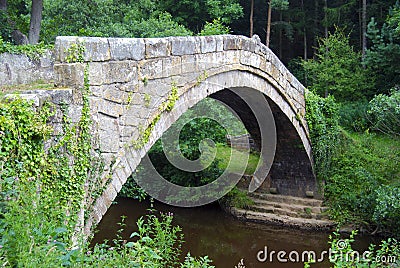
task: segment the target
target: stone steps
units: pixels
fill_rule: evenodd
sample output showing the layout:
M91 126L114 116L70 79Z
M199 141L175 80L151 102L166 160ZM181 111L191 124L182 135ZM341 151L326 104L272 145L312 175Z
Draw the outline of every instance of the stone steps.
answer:
M292 217L296 217L308 219L327 219L327 218L324 214L312 212L310 207L310 210L306 210L306 207L304 210L300 211L293 210L289 208L279 208L275 206L261 205L253 205L248 209L259 212L272 213L278 215L283 215Z
M287 226L302 229L325 230L333 230L335 226L335 223L329 220L326 212L328 208L323 206L323 201L321 200L309 198L305 198L258 192L251 193L247 195L253 200L253 204L246 209L230 208L231 214L240 219L257 222L263 222L271 224Z
M243 209L231 208L231 214L238 218L249 221L267 223L278 225L286 226L300 229L321 230L330 230L334 229L335 225L332 221L326 220L312 219L308 219L296 217L293 217L285 215L278 215L271 213L261 212Z
M282 203L293 205L313 206L314 207L322 207L323 202L322 200L307 198L288 196L276 194L253 192L254 193L249 193L248 195L253 198L260 199L273 202Z
M323 206L319 206L299 205L293 204L281 203L265 200L256 198L252 198L253 201L255 206L259 206L270 207L277 209L280 209L293 211L298 213L317 214L325 213L326 212L328 208Z

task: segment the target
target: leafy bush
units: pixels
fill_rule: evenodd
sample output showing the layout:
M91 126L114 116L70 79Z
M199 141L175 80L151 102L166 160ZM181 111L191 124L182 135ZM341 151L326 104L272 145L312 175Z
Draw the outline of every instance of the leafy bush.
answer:
M369 103L362 101L357 101L353 102L348 102L340 104L339 115L339 125L348 130L359 132L365 131L370 127L370 123L368 117L367 111L369 108Z
M233 188L233 189L220 200L218 201L225 207L248 208L255 203L254 202L254 201L248 197L246 192L240 190L236 187Z
M395 233L400 234L400 228L399 224L400 220L400 186L390 186L380 186L376 191L376 206L373 213L373 217L374 223L378 225L381 228L391 230Z
M368 255L366 251L360 252L353 249L352 245L355 240L355 237L358 231L353 231L348 238L343 239L337 231L328 237L330 238L329 244L331 245L330 250L329 259L330 263L334 264L334 267L350 268L357 267L361 268L374 267L372 268L381 267L397 267L400 263L400 243L395 239L389 239L381 241L379 247L371 243L368 249Z
M330 170L332 158L336 152L339 141L339 134L340 132L338 122L338 107L333 96L326 97L325 99L311 92L306 93L306 119L309 127L311 142L312 140L313 155L315 160L317 175L320 179L326 179Z
M200 36L217 35L229 34L230 33L230 29L229 27L224 25L221 20L217 19L214 19L211 23L207 21L203 28L199 33L198 35Z
M386 136L381 136L366 133L360 134L343 132L340 147L336 155L332 160L332 165L326 181L325 190L325 197L330 208L330 214L333 219L341 223L356 223L364 226L372 231L379 227L377 230L383 232L392 234L395 236L399 234L394 225L390 224L397 216L388 212L391 216L386 219L386 215L382 215L382 222L378 221L378 217L373 215L380 212L383 208L385 204L389 204L390 200L383 199L386 190L391 188L396 189L398 183L397 179L400 173L400 168L398 164L400 160L400 150L396 149L400 147L400 141ZM388 206L387 210L397 213L394 207ZM395 194L388 191L389 197ZM381 201L382 205L378 205Z
M368 117L371 122L372 129L388 134L396 136L400 136L400 89L392 89L390 96L381 94L374 97L370 102L370 106L368 112Z
M36 45L13 45L12 43L8 42L4 42L2 38L0 36L0 53L4 53L19 54L27 55L30 58L36 60L50 49L53 49L53 45L45 45L44 43L40 43Z

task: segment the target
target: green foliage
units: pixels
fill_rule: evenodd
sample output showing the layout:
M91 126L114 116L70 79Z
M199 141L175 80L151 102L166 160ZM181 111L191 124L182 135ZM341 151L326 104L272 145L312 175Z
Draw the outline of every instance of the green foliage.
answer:
M188 253L183 264L179 267L184 268L214 268L216 267L209 264L212 262L207 256L201 257L198 259L194 257L191 256L190 253Z
M390 10L390 15L387 20L388 23L390 27L394 28L397 34L400 35L400 5L397 4L394 8Z
M226 1L216 0L185 0L179 1L165 0L160 2L159 8L170 13L177 22L185 26L193 32L197 32L198 30L204 22L211 21L215 19L220 19L224 23L229 24L233 21L243 16L243 9L238 0L230 0Z
M6 200L14 198L18 193L14 188L14 182L20 179L34 178L38 178L44 175L42 171L47 164L43 148L43 142L50 133L51 129L45 125L48 110L44 111L40 114L36 114L32 108L31 104L17 98L17 99L0 102L0 164L1 168L0 177L2 184L1 192L2 196L1 200Z
M230 33L230 29L229 27L224 25L222 21L218 19L214 19L211 23L207 21L203 28L198 35L200 36L217 35L229 34Z
M179 140L171 141L173 146L181 151L184 157L191 160L195 160L199 158L201 154L199 147L200 144L207 146L202 140L210 139L217 143L225 143L226 130L217 121L202 116L213 113L220 122L226 121L233 131L232 135L237 135L245 133L246 131L243 125L239 124L236 117L224 108L221 108L221 104L216 105L216 101L211 99L204 99L194 107L190 109L175 122L163 135L168 135L179 132ZM149 152L149 156L160 174L168 180L176 184L186 186L198 186L206 184L212 181L222 173L222 169L226 168L226 159L222 160L217 159L212 162L210 166L199 172L187 172L179 169L173 166L166 157L163 150L164 149L160 138L153 146ZM143 177L149 176L147 171L139 167L139 171L129 178L127 183L136 189L135 177L138 176L139 180ZM229 152L217 144L217 154L220 153L221 158L230 157L230 147ZM140 195L135 190L131 191L127 185L127 189L122 191L129 196L135 196ZM253 156L251 168L254 169L258 162L258 156Z
M397 19L399 15L400 4L397 4L389 13L386 23L379 29L374 17L368 25L368 37L372 43L371 47L367 50L364 63L370 70L370 76L375 77L377 92L380 93L387 93L392 88L400 84L400 35L398 29L398 23L396 26Z
M385 188L396 188L397 182L400 172L398 164L400 160L400 145L399 141L388 137L369 134L349 134L343 131L343 136L341 140L340 149L332 159L332 163L325 186L325 197L330 208L330 214L332 218L341 223L357 223L372 228L379 227L379 231L390 233L394 235L398 234L395 227L389 223L393 221L395 213L391 216L387 218L387 225L372 216L380 211L383 208L378 206L379 201L383 197ZM389 200L381 202L389 202ZM391 211L391 207L387 208ZM400 220L398 217L396 221Z
M12 41L11 34L13 29L12 28L10 24L9 26L8 20L8 16L6 12L2 10L0 10L0 25L2 25L2 27L0 29L0 39L10 42Z
M393 230L394 233L400 233L400 228L399 224L400 218L400 185L389 186L385 185L379 187L376 191L376 206L374 210L373 217L374 222L381 228L386 229Z
M83 106L81 120L75 125L64 117L64 135L54 142L56 143L45 151L44 145L51 130L46 124L51 108L46 106L39 112L33 111L32 104L18 98L0 102L0 192L1 196L0 231L0 264L4 267L135 267L169 267L178 265L180 248L183 241L180 228L172 225L172 216L163 214L159 218L153 214L137 222L139 231L132 234L130 242L124 241L118 235L111 246L106 243L89 248L89 241L81 239L75 232L76 243L72 244L72 235L78 221L76 217L78 210L82 208L85 188L91 194L93 185L98 186L98 182L91 177L96 175L96 167L92 155L89 131L90 125L88 99L87 67L85 73L85 85L82 90ZM208 257L199 259L189 258L181 266L210 267Z
M360 252L353 249L352 245L355 240L355 237L358 231L353 231L348 238L343 239L337 231L328 237L330 238L329 244L331 245L330 249L329 260L335 267L346 268L351 268L355 267L360 268L367 268L374 267L372 268L383 267L397 267L400 263L400 243L395 239L390 238L382 241L379 247L373 244L370 245L368 249L368 254L363 254L367 252Z
M254 205L254 201L248 197L246 192L242 191L236 187L235 187L221 199L218 201L225 207L232 207L245 209L251 207L249 206Z
M340 132L338 122L338 106L335 102L335 99L331 96L323 98L311 92L306 93L306 118L309 128L311 141L312 141L313 154L316 166L317 176L320 179L326 179L330 171L332 162L332 158L335 154L339 143L339 134Z
M346 102L340 104L339 115L339 122L342 127L348 130L352 131L361 132L366 131L370 127L370 123L367 112L369 108L369 103L365 101L356 101L352 102Z
M20 45L18 46L13 44L9 42L4 42L1 36L0 37L0 54L2 53L21 54L26 55L30 58L34 60L40 59L38 58L49 50L54 48L52 45L45 45L44 43L40 43L35 45Z
M126 183L122 186L121 190L118 194L119 196L124 197L132 198L141 201L145 200L148 196L146 192L135 182L139 180L138 176L143 176L143 168L142 166L138 166L131 176L127 179Z
M287 10L289 7L289 1L287 0L271 0L270 3L272 8L280 11Z
M83 63L84 61L84 56L85 48L83 44L79 42L75 43L74 43L67 49L66 54L67 55L65 60L66 60L67 63L78 63L76 62Z
M303 65L306 72L306 78L309 88L315 93L324 96L331 94L339 101L362 99L365 96L371 95L369 91L372 85L368 78L366 71L363 69L360 61L361 57L359 53L354 52L353 48L349 44L349 37L345 35L342 30L336 29L335 33L331 34L326 38L320 40L318 49L314 59L303 61Z
M154 1L144 0L127 2L122 0L89 2L81 0L66 3L60 0L54 1L47 0L45 3L42 38L48 42L54 42L56 36L63 35L96 36L133 37L152 37L181 36L192 35L192 32L182 25L166 11L159 8L159 4Z
M387 95L380 94L374 97L370 102L368 113L368 118L371 124L371 128L389 135L400 136L400 89L393 89L388 97Z
M243 16L243 9L239 2L235 0L227 0L223 1L219 0L208 0L204 1L206 2L207 11L209 14L211 19L213 19L213 23L216 19L223 21L221 22L226 23L228 24L232 22L232 20L237 19Z

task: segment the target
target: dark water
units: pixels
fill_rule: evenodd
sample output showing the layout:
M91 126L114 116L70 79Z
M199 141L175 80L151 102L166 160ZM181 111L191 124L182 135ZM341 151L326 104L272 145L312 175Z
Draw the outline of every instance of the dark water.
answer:
M184 235L183 255L190 251L192 256L201 256L208 255L216 267L235 267L242 259L246 268L253 267L304 267L302 262L292 262L282 263L278 261L276 252L272 257L272 264L269 258L272 251L278 252L282 250L287 252L286 260L292 250L298 251L300 260L303 251L315 251L318 260L322 251L329 249L328 240L329 233L304 231L262 224L248 223L237 220L223 212L218 205L211 205L195 208L184 208L172 207L155 201L154 206L156 210L164 212L171 212L175 215L173 223L182 227ZM101 242L105 239L111 240L115 238L115 234L119 227L117 223L121 221L121 216L126 215L126 230L123 235L128 238L131 233L136 230L136 220L147 213L150 203L145 201L140 203L133 199L119 198L116 204L111 206L109 210L100 223L93 242ZM365 250L370 242L379 243L371 238L358 236L354 248L361 250ZM267 248L267 259L264 263L257 260L257 252L264 251L258 256L263 259L265 250ZM330 267L329 262L325 261L311 267ZM292 253L292 259L296 259L296 254Z

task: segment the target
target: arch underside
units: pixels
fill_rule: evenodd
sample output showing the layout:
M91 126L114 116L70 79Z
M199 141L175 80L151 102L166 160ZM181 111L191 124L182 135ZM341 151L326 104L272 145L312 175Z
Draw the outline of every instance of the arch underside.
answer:
M249 132L255 140L256 144L260 143L260 133L257 121L252 112L243 100L229 89L233 89L249 93L253 90L263 93L273 113L277 135L276 153L273 164L268 176L259 190L268 192L270 188L276 188L279 194L302 197L306 197L306 191L312 191L318 197L317 184L313 170L310 146L306 128L296 119L297 115L276 88L264 78L246 71L236 70L231 71L219 73L209 77L201 83L188 88L181 94L172 111L168 112L163 112L151 135L148 143L141 150L136 150L132 147L127 148L125 154L120 161L131 168L126 172L119 172L118 177L123 184L153 145L176 120L191 107L206 97L210 97L222 101L234 110L241 118Z
M259 91L264 95L272 111L277 133L277 141L275 159L268 175L258 191L264 191L268 192L270 188L275 188L279 194L302 197L306 197L306 191L312 191L315 197L319 197L316 179L313 173L311 151L311 147L308 137L307 129L298 117L297 113L283 96L281 92L266 79L250 72L241 70L229 70L229 71L213 74L200 83L192 83L193 86L186 88L180 95L172 111L165 111L160 114L160 118L150 136L148 143L138 150L131 146L127 146L118 152L118 158L111 173L111 182L101 196L95 201L93 219L85 225L86 233L91 225L99 222L107 209L107 204L111 204L127 179L131 175L152 146L173 123L187 110L206 97L210 97L220 100L232 108L241 118L249 132L256 142L260 142L257 122L249 109L238 99L234 97L229 89L245 91ZM154 113L153 118L158 115Z

